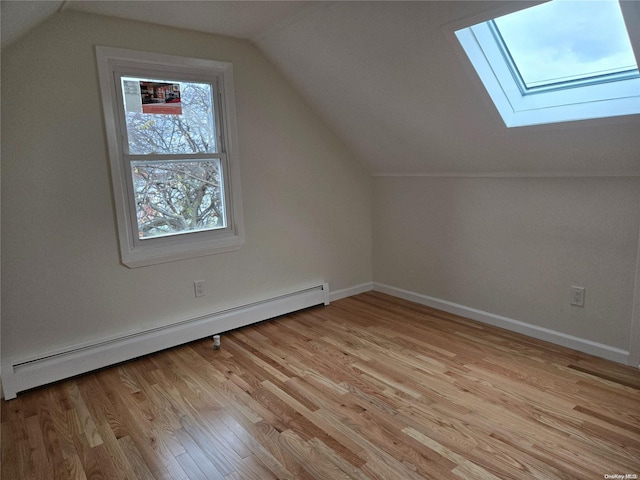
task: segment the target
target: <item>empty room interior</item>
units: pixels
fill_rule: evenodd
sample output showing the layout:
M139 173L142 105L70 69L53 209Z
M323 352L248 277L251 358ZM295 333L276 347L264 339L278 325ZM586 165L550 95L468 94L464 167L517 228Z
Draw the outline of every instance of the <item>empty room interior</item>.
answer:
M635 479L640 472L640 1L576 1L1 1L1 52L1 478L6 479L472 479Z

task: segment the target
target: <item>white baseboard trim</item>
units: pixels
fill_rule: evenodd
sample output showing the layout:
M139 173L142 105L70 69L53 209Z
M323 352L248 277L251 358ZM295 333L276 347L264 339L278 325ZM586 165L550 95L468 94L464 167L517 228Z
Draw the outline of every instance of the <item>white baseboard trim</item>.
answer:
M313 306L329 303L329 288L326 283L269 299L191 319L184 320L173 324L128 335L95 341L89 344L74 345L62 350L41 355L36 358L15 360L1 366L2 384L6 400L15 398L19 392L142 356L189 342Z
M373 290L374 286L373 282L366 283L343 289L335 291L330 293L330 300L331 302Z
M469 307L429 296L374 282L374 290L457 315L535 338L623 364L627 364L629 352L618 348L584 339L549 329Z

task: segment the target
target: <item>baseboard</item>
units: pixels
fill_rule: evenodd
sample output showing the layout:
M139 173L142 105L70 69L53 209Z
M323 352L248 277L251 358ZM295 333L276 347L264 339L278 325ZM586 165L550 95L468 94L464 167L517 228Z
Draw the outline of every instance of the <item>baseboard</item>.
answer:
M335 291L330 293L330 300L331 302L373 290L374 286L373 282L366 283L343 289Z
M329 303L329 289L327 283L257 302L195 318L187 319L173 324L120 337L99 340L89 344L73 345L61 351L52 352L28 359L14 360L1 366L2 376L2 385L6 400L15 398L18 392L67 378L206 337L317 305Z
M494 326L526 335L541 340L546 341L592 355L627 365L629 352L618 348L584 339L542 327L520 321L429 296L374 282L373 286L374 290L437 309Z

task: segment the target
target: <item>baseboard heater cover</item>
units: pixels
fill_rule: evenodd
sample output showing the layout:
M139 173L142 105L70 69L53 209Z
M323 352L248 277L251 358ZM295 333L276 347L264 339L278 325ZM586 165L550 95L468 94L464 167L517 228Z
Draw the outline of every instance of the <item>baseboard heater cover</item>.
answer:
M321 304L329 305L329 284L323 284L264 300L168 325L94 343L72 347L65 350L30 359L17 361L2 365L2 386L6 400L15 398L19 392L112 365L189 342Z

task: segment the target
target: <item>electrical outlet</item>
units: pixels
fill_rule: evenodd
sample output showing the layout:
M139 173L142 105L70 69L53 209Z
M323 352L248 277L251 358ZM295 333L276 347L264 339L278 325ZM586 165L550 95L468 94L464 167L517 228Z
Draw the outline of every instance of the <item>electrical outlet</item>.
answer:
M585 292L585 287L571 286L571 305L583 307L584 306Z
M196 298L206 296L205 282L206 281L203 280L199 281L194 281L194 285L195 295Z

